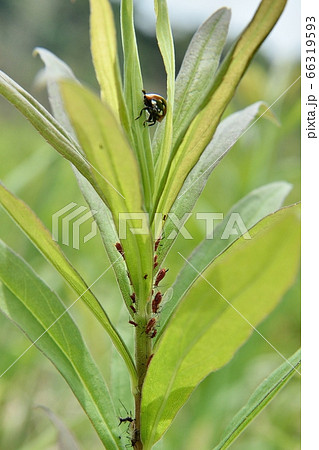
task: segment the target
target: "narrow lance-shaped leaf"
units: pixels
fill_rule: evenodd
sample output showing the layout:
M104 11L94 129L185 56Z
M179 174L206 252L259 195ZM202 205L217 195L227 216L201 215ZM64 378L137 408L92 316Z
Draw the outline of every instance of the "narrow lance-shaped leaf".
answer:
M262 0L260 5L254 17L248 26L243 32L232 49L230 55L226 57L216 78L213 93L208 99L208 103L194 119L188 129L173 159L167 181L161 195L161 199L156 211L165 213L169 212L189 172L195 165L204 149L210 142L224 111L234 94L235 90L247 68L250 61L279 18L286 4L286 0L279 0L275 3L271 0Z
M143 127L140 121L135 120L143 106L143 98L142 89L144 88L142 79L134 26L133 7L133 0L123 0L121 3L121 22L122 40L124 59L124 83L125 101L127 106L129 117L129 124L132 135L132 143L139 162L142 177L145 196L146 209L149 211L152 205L152 195L154 187L154 170L153 157L151 149L150 138L148 129Z
M134 385L136 382L136 373L134 364L130 355L124 343L109 319L105 311L84 281L65 256L59 246L52 238L50 233L35 214L25 203L18 199L0 183L0 203L21 228L29 238L47 259L57 270L68 284L77 292L98 320L109 335L112 341L124 360L127 366L131 376Z
M229 9L225 8L221 8L209 17L199 28L193 37L191 42L184 57L183 62L175 82L175 96L173 124L173 148L179 136L185 132L191 121L201 108L202 103L206 103L206 98L212 87L214 80L214 75L219 63L220 57L225 44L231 13ZM156 162L159 155L161 142L163 138L163 127L158 127L156 131L153 144L154 150L154 157Z
M245 429L253 419L257 416L288 382L294 375L298 375L301 364L301 353L299 349L298 351L272 373L266 380L261 383L249 399L247 403L236 415L230 424L227 428L221 441L213 450L223 450L229 448L229 446Z
M254 190L234 205L226 215L224 219L214 228L212 233L202 242L197 246L185 263L176 280L172 287L172 296L169 302L165 304L161 313L161 327L155 338L159 339L165 328L165 325L179 302L187 292L203 270L210 264L236 240L249 229L266 216L278 210L282 205L285 198L291 190L292 186L285 182L274 182ZM192 266L197 268L198 272L194 271Z
M154 347L154 355L148 369L143 388L142 403L141 436L147 450L160 438L170 425L173 419L198 384L210 373L217 370L226 364L249 337L255 327L271 312L294 281L299 265L300 239L300 204L283 209L263 219L249 231L251 239L245 239L244 235L235 242L205 270L180 303L161 338ZM197 267L192 268L198 273Z
M72 167L82 193L91 210L100 232L102 240L119 285L121 292L126 303L129 313L133 313L130 308L131 300L130 296L131 290L127 273L126 265L123 258L119 258L119 254L114 245L119 240L110 211L93 188L74 166ZM61 60L48 50L41 48L36 48L35 53L39 54L45 65L45 81L47 84L50 104L55 117L64 127L69 134L76 140L76 137L64 108L58 83L62 79L71 79L77 81L71 69Z
M167 110L165 120L163 123L165 129L160 152L159 165L157 175L158 180L160 180L164 172L170 156L173 132L173 111L174 99L175 77L175 59L173 38L169 20L167 4L166 0L155 0L154 3L155 11L157 19L156 26L156 33L159 47L163 60L167 77Z
M25 332L30 339L59 370L69 385L94 426L106 449L115 449L123 448L119 440L117 430L117 418L108 389L86 346L78 329L65 307L55 293L44 284L24 261L10 250L4 243L0 240L0 309Z
M124 102L121 83L117 51L116 32L111 4L108 0L90 0L90 36L92 57L97 78L100 85L102 99L111 109L118 121L121 121L128 133L130 131L128 123L126 108Z
M96 188L96 184L90 170L90 166L82 154L81 150L68 134L62 127L49 113L42 105L20 86L11 79L7 75L0 71L0 93L20 111L31 123L43 137L47 140L49 144L65 158L75 165L82 175Z
M261 113L265 113L266 107L262 102L258 102L242 110L232 114L222 121L218 127L212 140L206 148L198 161L187 177L180 192L173 205L170 212L173 216L178 218L181 225L184 225L188 213L191 213L212 172L237 141L249 128L251 124ZM164 228L163 235L167 238L162 240L161 245L158 250L158 261L160 265L176 239L168 239L172 232L175 233L175 225L168 215ZM267 211L265 215L274 211Z
M140 174L136 159L122 131L110 110L93 94L88 90L74 83L64 81L60 85L65 106L78 139L88 159L94 168L94 174L110 209L125 252L125 258L134 289L139 300L145 303L151 289L153 264L152 263L153 253L150 233L148 231L148 219L144 209L144 201L141 188ZM141 218L143 222L144 230L143 234L134 234L136 228L141 228Z

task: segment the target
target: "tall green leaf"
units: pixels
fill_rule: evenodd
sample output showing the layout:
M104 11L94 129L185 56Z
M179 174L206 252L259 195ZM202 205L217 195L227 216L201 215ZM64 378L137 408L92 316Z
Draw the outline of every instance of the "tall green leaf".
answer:
M100 85L102 99L110 108L119 122L121 121L128 133L129 129L127 118L127 113L124 102L122 90L117 52L116 32L112 9L109 0L90 0L90 31L91 53L97 78Z
M173 109L174 101L175 79L175 59L173 39L169 19L167 4L167 0L154 0L154 4L157 21L156 22L156 34L160 51L161 52L167 77L167 109L165 121L163 123L165 128L164 135L161 147L157 177L159 181L164 173L169 160L171 150L173 131Z
M170 425L173 419L198 384L210 373L217 370L226 364L249 337L253 330L275 307L285 292L293 284L299 265L300 237L300 205L295 205L278 211L262 220L250 230L251 239L240 238L207 268L188 292L169 321L165 331L154 347L154 354L145 379L142 398L141 436L147 450L160 438ZM192 266L194 271L198 273L197 267Z
M185 55L175 83L175 96L173 124L173 148L179 136L184 134L191 121L201 108L202 103L206 103L206 97L210 91L214 80L214 75L218 66L220 57L226 40L231 12L226 8L222 8L213 14L202 24L193 37ZM157 161L163 136L163 128L158 127L155 135L153 144L155 161Z
M58 245L52 238L50 233L30 208L23 202L7 190L0 183L0 203L21 228L29 238L47 259L57 270L68 284L77 292L109 335L112 341L124 360L127 366L131 376L134 385L136 382L136 373L134 363L130 354L120 336L110 321L108 315L82 278L67 259Z
M207 104L194 119L188 129L172 161L167 181L161 195L161 199L156 210L164 214L169 212L189 172L194 166L202 153L211 140L226 107L232 98L236 89L252 58L279 18L286 4L286 0L279 0L275 3L271 0L262 0L256 13L249 25L242 33L223 63L215 81L212 95L208 97Z
M82 193L91 210L100 232L102 240L119 285L122 294L127 306L129 313L133 313L129 307L131 303L130 295L131 291L125 263L121 257L119 260L119 254L114 245L119 240L110 211L87 180L82 176L76 168L72 166L73 170ZM68 133L76 139L75 134L68 117L65 111L58 82L62 79L67 79L76 80L72 70L61 60L49 51L43 48L36 48L35 53L39 54L45 65L45 81L47 85L50 104L55 117L64 127Z
M173 294L169 302L165 304L161 313L161 327L156 338L160 337L165 328L165 324L180 301L196 280L200 275L191 267L194 266L201 273L209 265L236 240L241 236L243 230L238 230L235 225L239 217L246 230L248 230L265 217L279 209L282 205L285 198L290 191L292 186L285 182L274 182L254 190L247 195L234 205L226 215L222 222L215 227L212 234L197 246L184 265L172 287ZM229 235L228 231L237 231ZM163 240L163 247L165 244L165 240Z
M142 93L143 85L134 26L133 7L133 0L123 0L121 3L121 24L122 40L124 59L124 84L125 100L129 114L129 125L132 133L133 147L139 161L143 182L146 207L148 211L152 208L152 195L154 187L154 167L150 141L149 131L141 125L141 121L134 120L143 106L143 97Z
M257 416L288 382L295 374L299 373L299 369L301 364L301 352L300 349L270 375L266 380L261 383L249 399L247 403L235 416L225 431L223 438L214 450L222 450L227 449L232 442L241 434L252 420Z
M141 188L139 168L135 157L122 131L112 113L96 96L86 89L74 83L64 81L60 83L63 100L72 125L79 141L88 159L94 168L95 177L103 192L113 216L118 233L121 224L125 224L122 215L139 214L138 219L126 221L127 237L121 240L125 254L125 258L130 276L137 296L141 302L145 302L151 289L153 266L153 251L150 233L134 234L136 227L140 227L141 216L147 221L144 208L144 200ZM149 226L146 222L146 232Z
M46 286L25 262L0 241L0 309L25 332L29 338L52 362L61 373L73 391L78 400L91 421L106 449L116 449L123 448L119 440L117 430L117 419L111 397L103 379L88 350L77 327L65 307L55 293Z

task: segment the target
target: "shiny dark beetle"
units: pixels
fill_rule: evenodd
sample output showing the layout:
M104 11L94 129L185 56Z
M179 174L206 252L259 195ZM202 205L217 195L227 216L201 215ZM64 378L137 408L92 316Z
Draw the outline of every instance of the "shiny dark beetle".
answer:
M148 112L149 116L143 123L143 126L151 126L155 125L156 121L161 122L166 114L166 110L167 106L166 101L164 98L157 94L151 93L147 93L143 90L142 90L144 97L144 103L145 107L141 109L139 116L135 120L140 118L144 110Z

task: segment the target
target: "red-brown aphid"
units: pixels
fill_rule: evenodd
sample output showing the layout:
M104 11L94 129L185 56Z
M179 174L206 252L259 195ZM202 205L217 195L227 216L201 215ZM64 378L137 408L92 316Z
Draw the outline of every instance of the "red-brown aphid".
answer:
M156 319L155 318L151 318L148 322L146 326L145 332L147 333L145 334L150 334L154 327L156 323Z
M154 263L153 268L155 269L158 265L157 258L158 260L158 256L159 255L155 254L154 259Z
M154 249L155 247L155 253L157 250L159 245L161 240L162 240L162 236L161 236L156 240L155 244Z
M130 305L131 310L135 313L136 313L136 307L135 309L134 305Z
M148 359L146 364L146 368L148 368L149 365L153 357L154 357L154 353L150 355Z
M131 298L133 303L137 302L136 301L136 295L134 291L130 296L130 298Z
M148 278L148 274L145 274L143 278L146 280Z
M117 242L115 245L115 246L117 250L121 255L123 258L124 260L125 258L125 254L122 246L121 243Z
M130 319L128 323L134 325L134 327L137 327L139 325L137 323L131 320Z
M155 315L158 312L159 306L162 300L162 296L161 292L157 292L157 293L154 298L152 302L152 311Z
M154 338L155 337L157 333L157 329L154 329L152 333L150 334L150 338Z
M157 275L154 285L154 287L158 287L158 285L163 278L164 278L166 274L169 269L161 268L163 269L160 269Z

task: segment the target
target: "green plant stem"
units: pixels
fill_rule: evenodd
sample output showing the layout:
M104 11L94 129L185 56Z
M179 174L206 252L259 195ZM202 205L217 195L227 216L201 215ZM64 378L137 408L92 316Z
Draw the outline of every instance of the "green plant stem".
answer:
M135 399L135 421L136 439L137 441L134 446L134 450L143 450L143 445L140 440L141 410L141 397L142 389L147 369L148 363L152 350L152 345L151 338L147 335L145 331L147 324L151 317L151 303L149 300L145 307L137 320L138 325L135 329L135 353L137 377L137 388L134 393Z

